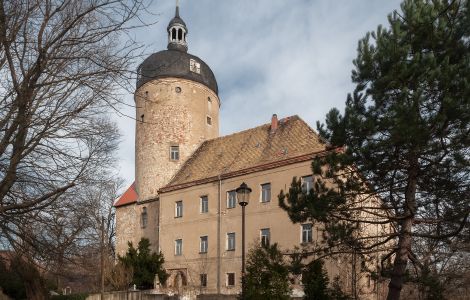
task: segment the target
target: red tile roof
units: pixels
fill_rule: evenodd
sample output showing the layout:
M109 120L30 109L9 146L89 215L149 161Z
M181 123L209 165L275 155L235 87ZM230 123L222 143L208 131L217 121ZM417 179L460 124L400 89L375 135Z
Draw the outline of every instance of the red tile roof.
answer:
M137 202L138 198L138 195L135 188L135 181L121 196L114 204L114 207L118 207L130 204Z

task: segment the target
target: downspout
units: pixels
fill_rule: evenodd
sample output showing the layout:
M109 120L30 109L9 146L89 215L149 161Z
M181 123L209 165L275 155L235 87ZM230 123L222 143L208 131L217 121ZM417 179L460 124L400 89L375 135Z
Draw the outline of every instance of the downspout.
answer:
M218 175L218 200L217 221L217 294L221 295L221 284L220 280L221 276L220 272L221 270L221 241L220 237L221 227L221 206L222 194L221 196L222 190L222 180L220 175Z

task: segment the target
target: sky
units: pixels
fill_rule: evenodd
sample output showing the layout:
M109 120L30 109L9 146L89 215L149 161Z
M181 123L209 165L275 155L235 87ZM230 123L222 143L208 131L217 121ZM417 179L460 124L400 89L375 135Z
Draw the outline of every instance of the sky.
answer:
M324 122L325 114L333 107L343 110L347 94L354 90L354 85L351 81L351 72L357 52L357 43L367 32L376 30L379 24L387 26L387 15L400 8L400 1L395 0L180 0L180 15L188 27L188 52L199 57L209 65L217 79L221 103L220 114L220 136L268 123L274 113L280 118L297 114L315 130L317 121ZM167 43L166 27L175 13L175 0L154 0L142 18L153 25L135 30L130 33L138 43L143 44L148 55L166 49ZM134 180L134 147L135 121L127 116L135 116L133 94L125 94L123 100L128 106L121 107L121 113L114 116L122 135L117 161L119 174L129 186Z

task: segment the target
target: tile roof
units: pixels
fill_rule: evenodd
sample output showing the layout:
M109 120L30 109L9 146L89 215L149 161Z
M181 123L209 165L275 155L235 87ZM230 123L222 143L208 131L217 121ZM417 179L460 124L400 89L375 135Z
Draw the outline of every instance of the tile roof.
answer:
M217 176L259 166L267 165L282 161L295 162L294 158L325 151L327 146L314 131L301 119L296 115L279 120L279 125L276 131L271 132L271 124L265 124L254 128L206 141L200 146L175 175L167 186L161 189L162 192L173 190L178 186L183 187L190 183ZM310 159L309 155L305 160Z
M130 204L137 202L138 198L138 195L135 188L135 181L119 198L114 204L114 207L118 207Z

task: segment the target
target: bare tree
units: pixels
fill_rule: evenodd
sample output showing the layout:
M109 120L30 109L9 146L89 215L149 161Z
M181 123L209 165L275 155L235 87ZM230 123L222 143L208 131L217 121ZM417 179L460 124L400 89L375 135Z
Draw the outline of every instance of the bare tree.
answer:
M106 177L112 165L119 138L117 127L109 120L109 114L120 102L120 93L126 88L130 89L135 60L138 56L139 46L129 36L129 30L137 26L143 26L137 14L146 8L142 1L106 0L18 0L14 1L0 1L0 115L0 241L3 247L13 247L16 251L38 263L49 255L63 256L78 239L83 239L83 230L89 227L89 219L82 218L77 208L77 195L85 190L83 186L91 186Z

